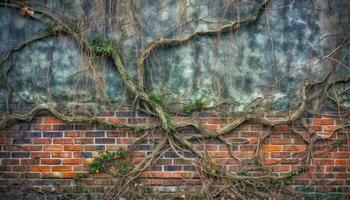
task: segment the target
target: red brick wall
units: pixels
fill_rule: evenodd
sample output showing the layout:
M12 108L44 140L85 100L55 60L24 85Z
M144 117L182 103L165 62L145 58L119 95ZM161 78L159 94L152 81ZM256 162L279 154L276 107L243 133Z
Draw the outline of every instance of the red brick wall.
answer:
M94 190L98 191L111 182L106 174L89 175L86 166L98 152L113 151L120 148L127 149L140 134L124 129L112 130L99 125L65 124L53 117L43 116L34 118L31 122L15 125L8 130L2 130L0 140L0 187L6 191L9 185L21 178L33 186L39 186L43 188L58 189L62 192L75 192L75 181L73 180L77 173L82 173L85 177L81 182L88 186L93 186ZM350 140L346 133L338 132L333 134L330 140L321 140L315 144L312 162L308 171L295 177L292 188L312 193L319 192L325 192L337 194L350 194ZM185 161L180 158L172 151L168 151L149 169L141 174L141 183L143 187L150 187L156 191L169 192L181 191L201 184L196 167L189 161ZM300 159L306 154L307 147L300 135L293 133L288 125L275 127L272 133L264 142L262 149L262 155L265 162L275 174L283 174L298 169L301 165ZM224 137L230 142L245 141L247 144L236 144L232 150L234 156L240 159L253 158L258 137L266 133L267 127L251 122L242 125ZM196 144L201 150L206 151L215 161L231 171L239 171L242 167L237 160L230 157L227 147L219 141L211 140L204 144ZM339 120L329 115L307 119L310 128L318 135L330 135L334 129L339 127ZM149 154L163 135L158 131L151 131L149 135L139 144L134 147L133 159L136 163ZM109 112L101 115L109 120L142 124L155 122L155 118L147 117L133 117L129 112ZM197 120L204 124L208 129L213 130L229 123L230 119L211 116L190 118L176 117L177 121L186 121ZM185 157L194 159L191 152L180 152ZM341 140L342 146L336 147L333 143Z

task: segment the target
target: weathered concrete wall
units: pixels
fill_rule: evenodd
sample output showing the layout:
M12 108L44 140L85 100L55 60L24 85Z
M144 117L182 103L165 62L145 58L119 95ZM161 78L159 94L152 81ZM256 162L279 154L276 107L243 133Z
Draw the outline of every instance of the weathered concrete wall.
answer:
M283 109L298 103L298 92L306 75L319 80L330 70L335 67L334 62L325 62L321 58L333 50L349 29L349 2L345 0L332 1L308 0L287 1L283 0L276 0L271 2L267 10L259 16L257 22L247 26L243 25L236 31L229 31L216 36L197 37L182 47L163 47L157 50L145 61L145 80L148 90L166 93L169 100L174 98L186 101L201 98L212 104L226 100L235 101L241 105L246 105L256 98L273 90L271 98L274 103L273 109ZM136 77L135 59L139 51L157 38L164 37L181 38L194 31L215 29L227 22L251 16L258 2L243 1L235 6L227 1L139 1L73 1L32 1L45 5L69 19L84 19L83 29L87 37L91 37L100 32L122 51L125 62L131 74ZM126 93L118 74L109 61L96 65L96 59L90 58L82 52L78 44L71 39L60 35L36 42L11 55L11 59L1 66L1 79L10 67L7 79L14 92L11 103L13 110L19 110L41 101L93 101L106 96L113 101L125 101ZM0 12L0 53L5 53L10 47L45 31L51 25L47 19L41 22L20 15L18 10L1 7ZM0 105L4 108L6 92L3 84L0 90ZM338 66L341 75L350 71ZM349 63L347 54L342 60ZM187 23L180 27L179 23ZM94 70L90 69L94 64ZM95 81L101 80L99 84Z

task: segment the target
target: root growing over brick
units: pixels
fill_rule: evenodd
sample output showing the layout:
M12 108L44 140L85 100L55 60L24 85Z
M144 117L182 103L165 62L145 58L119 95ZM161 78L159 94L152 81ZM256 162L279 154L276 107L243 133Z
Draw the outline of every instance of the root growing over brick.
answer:
M83 46L85 51L92 54L101 54L112 59L117 70L128 90L135 98L135 107L149 114L157 116L160 123L153 125L132 125L125 123L110 122L93 116L71 116L60 112L56 104L40 104L26 114L11 114L7 108L7 113L0 122L0 129L5 129L18 122L29 121L38 114L44 111L49 112L66 123L85 123L90 124L94 123L116 128L122 127L141 132L154 129L161 129L164 134L163 140L157 145L152 153L147 156L129 172L124 177L114 177L114 185L105 192L104 199L108 200L126 198L145 198L142 193L135 191L135 184L140 174L152 165L155 161L161 157L166 149L170 149L184 159L188 159L179 154L179 146L184 147L195 155L196 159L191 160L198 170L203 184L199 194L204 198L209 199L282 199L295 198L299 195L287 187L286 180L307 170L308 165L312 157L313 145L317 140L326 139L318 137L311 131L307 129L307 124L303 122L304 127L302 131L296 129L293 131L302 136L309 148L303 160L303 165L297 170L282 176L273 175L262 162L261 153L261 144L270 134L273 127L280 125L288 125L301 120L307 108L311 101L327 94L329 99L336 103L336 99L329 93L330 89L335 87L339 84L346 83L350 80L350 76L338 80L328 81L328 76L320 82L306 80L300 91L301 102L298 108L288 115L284 117L276 119L265 117L265 113L259 113L254 110L234 116L234 120L226 126L215 131L209 131L198 123L177 123L169 115L166 107L144 90L143 71L143 65L150 53L161 46L176 46L185 45L195 37L215 35L225 31L234 30L246 24L255 22L268 4L270 0L264 0L256 9L252 16L232 22L217 29L195 32L183 38L174 39L168 38L160 38L149 44L141 53L140 57L137 61L138 75L138 82L134 81L126 69L119 51L110 44L106 45L106 50L97 52L89 41L85 39L78 27L62 21L48 10L41 8L30 8L35 14L31 17L37 20L48 18L55 23L54 28L48 32L34 37L10 49L2 59L0 64L4 63L11 53L20 50L23 46L54 35L63 34L70 36ZM195 147L193 142L200 140L218 139L231 148L234 144L225 140L223 136L231 132L245 122L253 120L262 124L270 129L258 141L255 158L251 159L246 167L247 171L259 169L262 174L251 176L246 174L230 172L216 164L210 157ZM18 9L23 6L12 2L1 1L0 6L10 7ZM198 132L190 136L184 134L183 129L189 127L193 128ZM310 95L310 91L316 88L321 88L319 93ZM8 98L11 98L11 90L8 90ZM305 129L308 133L308 137L304 137ZM349 126L349 120L343 126ZM7 73L3 81L7 81Z

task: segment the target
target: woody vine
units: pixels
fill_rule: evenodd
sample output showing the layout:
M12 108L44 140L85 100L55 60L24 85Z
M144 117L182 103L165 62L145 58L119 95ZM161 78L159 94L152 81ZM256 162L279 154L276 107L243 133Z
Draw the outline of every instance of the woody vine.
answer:
M85 38L79 26L68 21L63 21L49 10L41 7L29 7L23 3L1 1L0 6L19 10L23 16L37 20L48 18L52 21L53 25L47 28L44 32L10 48L0 61L0 65L5 62L13 52L19 51L28 44L42 40L49 37L62 34L71 37L82 46L86 53L98 55L102 59L112 58L114 65L127 89L134 97L133 106L135 112L142 112L156 117L160 121L152 125L142 125L112 122L92 116L71 116L61 112L54 103L40 103L28 113L22 114L11 113L9 107L12 90L7 81L7 76L11 68L8 69L4 76L3 83L8 88L7 103L7 113L0 122L0 130L5 129L16 123L23 121L29 121L39 113L43 111L48 111L66 123L83 123L90 124L94 123L116 128L123 127L135 131L145 133L133 143L136 144L143 138L147 136L149 130L161 129L164 137L157 145L152 153L148 155L137 166L129 167L130 162L125 157L125 152L107 153L96 159L91 168L91 174L103 170L117 159L121 164L114 175L114 185L105 192L103 199L118 199L122 197L142 198L144 194L135 191L135 183L142 172L152 165L166 151L170 149L183 159L188 159L179 153L179 145L183 146L197 157L192 163L201 169L201 178L205 180L199 194L204 198L210 199L223 198L252 199L266 199L270 198L283 199L288 197L297 198L297 194L285 187L290 183L292 177L307 171L309 165L312 160L314 145L316 141L329 139L330 137L319 137L309 128L307 122L303 120L303 116L308 106L314 101L329 101L338 106L343 122L341 127L333 132L346 131L350 125L349 116L349 109L339 104L337 96L347 92L337 93L332 91L349 82L350 76L339 79L334 78L334 71L330 71L321 81L311 80L306 77L300 92L301 101L298 107L286 116L276 119L265 117L265 113L257 112L257 110L246 110L233 117L233 121L224 127L214 131L209 131L199 123L178 123L171 117L172 111L164 103L159 94L147 92L144 85L144 68L145 62L154 51L161 47L170 48L185 45L195 38L206 36L214 36L227 31L233 31L244 25L254 24L265 11L271 0L265 0L258 5L251 16L232 21L216 29L193 32L182 38L159 38L155 40L142 50L136 62L137 68L137 81L134 80L126 69L124 61L119 50L102 37L97 36L92 40ZM225 140L224 135L228 134L244 123L253 120L258 122L269 128L265 134L259 138L255 153L255 158L250 161L250 165L262 170L263 175L249 176L249 171L231 172L223 169L204 153L195 147L194 141L202 140L217 139L224 143L230 150L235 144ZM301 136L308 147L308 151L302 159L303 164L300 168L285 175L278 176L271 174L263 163L261 156L261 146L264 140L269 137L274 127L280 125L292 125L297 123L302 124L303 130L293 127L293 131ZM198 100L193 103L185 106L182 112L188 115L197 110L208 109L202 101ZM341 49L349 44L349 33L338 48L323 59L336 59L341 56ZM194 128L196 133L192 135L184 134L183 129L188 127ZM225 184L216 186L213 183L219 180ZM334 142L333 147L341 146L341 142ZM232 153L230 156L235 159Z

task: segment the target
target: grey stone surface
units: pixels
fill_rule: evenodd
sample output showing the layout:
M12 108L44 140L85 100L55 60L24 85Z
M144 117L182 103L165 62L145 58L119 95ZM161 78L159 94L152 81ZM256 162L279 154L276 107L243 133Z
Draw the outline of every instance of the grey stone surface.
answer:
M273 0L266 11L260 14L257 22L247 25L243 25L236 31L228 31L216 36L204 36L196 37L185 45L170 47L164 46L154 51L145 63L146 90L165 94L169 103L173 100L187 102L203 98L209 105L228 100L237 102L238 111L258 97L270 94L269 99L272 103L272 109L281 110L298 104L298 92L303 83L303 78L307 76L320 80L330 69L337 69L339 77L350 73L349 69L333 62L321 60L322 57L333 50L350 30L350 3L346 0L297 0L293 1ZM225 23L252 15L255 8L260 1L242 1L236 6L228 1L193 0L189 1L136 0L132 1L85 1L81 0L71 1L31 1L33 6L44 5L49 8L63 20L83 20L82 27L87 38L91 38L98 33L102 35L122 52L124 62L136 81L136 70L135 61L139 52L151 42L159 37L170 38L182 38L194 31L214 29ZM111 101L122 102L128 99L126 90L113 64L107 59L100 60L85 54L77 42L66 36L58 36L35 42L12 54L11 59L3 64L0 71L2 80L6 70L12 67L8 75L8 82L14 90L11 106L14 111L29 107L43 101L58 102L92 102L106 99ZM12 46L44 31L50 22L46 19L39 21L20 15L18 10L1 7L0 12L0 51L2 55ZM0 103L2 110L5 106L6 93L3 83L0 90ZM349 56L345 53L341 61L346 65L350 65Z

